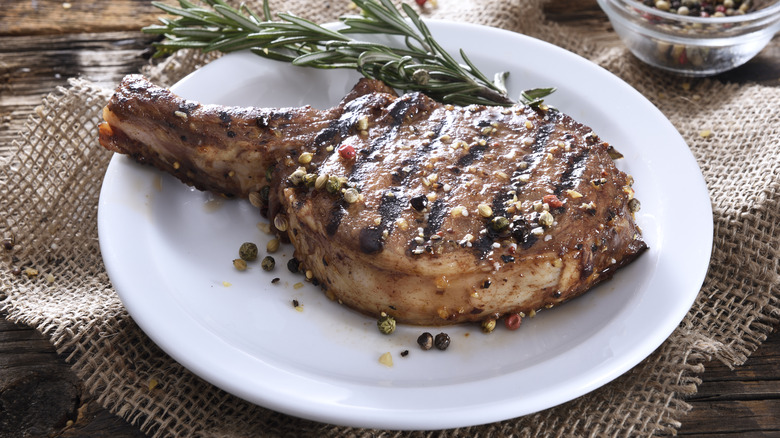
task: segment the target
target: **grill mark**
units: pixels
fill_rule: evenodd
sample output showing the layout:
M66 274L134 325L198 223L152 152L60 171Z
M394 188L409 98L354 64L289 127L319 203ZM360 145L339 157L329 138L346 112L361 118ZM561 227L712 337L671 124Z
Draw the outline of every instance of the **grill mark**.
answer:
M469 148L468 153L458 159L457 164L460 167L464 167L468 166L478 159L482 157L484 153L487 148L487 145L477 145Z
M381 252L384 248L385 232L389 235L394 228L395 220L399 215L403 207L407 202L404 196L400 193L390 190L382 197L378 211L382 220L379 225L362 228L359 235L359 242L361 250L365 253L370 254ZM392 193L392 196L388 196L387 193Z
M347 177L351 184L359 189L363 180L367 177L365 168L366 164L376 160L376 151L390 139L396 136L399 128L409 112L419 106L421 94L410 94L393 102L390 106L388 114L392 120L387 130L373 141L365 155L361 154L352 167ZM383 250L383 245L376 246L382 236L382 231L390 228L384 228L377 233L369 227L361 230L360 237L361 250L377 252ZM337 204L331 210L327 231L331 236L336 233L346 213L343 205ZM383 223L387 222L385 218L388 214L382 212L386 197L384 196L379 208ZM361 105L363 99L359 98L347 104L346 109ZM400 213L400 209L395 213L396 217ZM354 113L354 111L345 111L345 113ZM366 245L362 244L365 239Z
M571 157L566 168L562 174L559 182L554 189L555 195L560 195L565 190L572 189L576 186L578 181L582 176L587 166L587 159L589 155L589 150L584 148L579 151L579 153Z
M495 238L488 233L484 233L477 240L472 243L472 249L475 253L480 259L484 259L489 252L492 251Z
M520 175L530 175L535 167L539 164L545 155L545 148L550 136L554 131L561 117L561 113L555 112L550 112L547 122L538 129L534 137L534 141L531 147L531 152L524 157L527 167L519 167L514 171L510 180L518 196L523 185L519 180ZM472 247L475 253L480 259L484 259L493 249L493 244L501 237L488 228L488 232L483 234L473 243ZM506 216L506 202L513 197L509 191L497 194L492 201L492 209L495 216ZM524 247L528 242L524 240L522 243ZM535 238L528 246L532 245L535 241Z
M528 164L524 169L519 167L513 173L511 180L512 184L519 194L524 184L519 181L520 175L530 175L542 160L545 155L545 147L551 135L562 116L562 113L552 111L548 113L548 121L538 129L534 137L534 141L531 146L531 152L522 159Z
M431 141L429 144L417 149L415 154L401 163L401 167L392 174L392 184L399 185L408 188L412 180L411 176L413 176L419 168L420 162L429 155L434 149L434 141ZM444 117L437 124L432 131L433 133L433 138L438 138L442 132L449 128L453 121L453 118L450 112L446 112ZM407 167L412 167L407 171L402 170Z
M449 206L439 197L431 206L428 215L426 227L423 230L423 238L426 242L419 244L414 240L409 241L408 251L412 251L421 247L425 247L426 250L431 250L431 242L430 238L439 231L449 211Z
M340 120L336 119L330 122L328 127L320 131L316 136L313 141L313 145L318 149L328 144L332 143L339 133L340 129Z
M349 129L356 124L360 116L360 109L368 107L371 96L366 95L357 98L345 104L344 109L340 117L331 121L328 127L319 132L313 141L314 146L318 149L325 146L339 142L349 134Z
M419 163L434 150L433 146L434 142L432 141L426 145L418 149L412 158L404 161L404 167L412 165L412 169L408 172L404 172L400 168L398 173L393 173L393 181L396 186L392 189L396 194L395 199L399 200L403 197L403 202L400 202L395 209L386 211L382 210L386 197L383 198L383 202L380 206L380 213L382 217L382 223L380 227L387 222L391 225L384 227L390 234L393 230L395 221L408 201L401 194L403 189L408 187L413 179L412 177L419 168ZM441 199L437 199L430 208L428 216L428 222L424 231L424 235L426 239L431 235L437 232L442 225L446 211L445 205ZM452 116L447 114L439 122L432 131L434 133L433 138L438 137L442 131L448 127L452 122Z
M427 240L432 235L439 231L449 210L447 205L440 197L431 205L428 217L428 221L426 226L424 229L424 236Z
M326 232L329 236L333 236L337 231L344 216L345 216L347 203L341 198L333 204L334 205L330 211L328 223L326 226Z
M480 259L484 259L493 248L493 243L501 238L506 236L502 234L501 235L492 230L486 221L485 225L487 230L487 232L480 235L480 236L472 245L472 250ZM503 216L506 217L506 202L513 198L513 193L506 191L502 191L493 198L492 203L493 217Z

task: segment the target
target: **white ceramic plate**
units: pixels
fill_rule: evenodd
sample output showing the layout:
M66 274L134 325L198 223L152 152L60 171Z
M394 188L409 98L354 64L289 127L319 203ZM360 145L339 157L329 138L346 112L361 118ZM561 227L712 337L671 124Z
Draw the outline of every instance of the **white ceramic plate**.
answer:
M635 190L644 207L637 216L650 250L606 283L574 301L525 321L519 331L498 330L487 336L473 325L445 328L453 340L447 351L418 349L415 338L426 328L402 326L391 336L380 335L373 320L331 302L314 286L294 287L303 277L290 274L285 265L293 250L288 245L275 255L277 268L265 273L256 262L240 273L231 264L242 241L254 241L263 249L269 237L255 227L262 219L246 201L225 201L189 188L170 177L116 155L107 170L99 205L99 231L101 248L109 276L132 317L160 347L193 372L229 392L260 405L297 416L342 425L396 429L438 429L481 424L529 414L570 400L608 383L644 359L668 337L688 311L701 286L709 261L712 239L712 213L704 180L684 141L662 114L636 91L610 73L573 54L522 35L474 25L431 22L433 32L449 51L462 47L485 72L511 71L508 86L512 95L527 87L554 86L559 88L547 101L587 124L626 155L619 166L636 178ZM358 79L355 73L295 68L242 53L221 58L182 80L174 89L181 95L210 104L333 107ZM387 367L377 361L384 352L390 352L395 366ZM302 313L292 308L293 298L303 305ZM428 328L434 335L443 329Z

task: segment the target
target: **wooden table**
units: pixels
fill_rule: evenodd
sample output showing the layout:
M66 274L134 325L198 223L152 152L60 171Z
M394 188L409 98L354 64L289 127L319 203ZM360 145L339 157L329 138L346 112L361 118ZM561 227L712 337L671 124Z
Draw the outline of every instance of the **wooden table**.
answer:
M159 12L145 0L115 0L99 2L32 0L28 1L4 1L0 13L0 148L9 148L14 136L43 97L71 77L82 76L112 88L124 74L138 71L148 58L151 39L137 30L156 21ZM84 389L69 367L44 338L31 328L11 323L0 312L0 437L45 436L80 437L143 437L138 429L100 407ZM708 363L698 393L688 400L695 407L683 421L679 436L751 435L780 435L780 334L775 331L744 365L733 371L718 362ZM594 0L561 0L547 7L548 18L581 27L585 33L610 27ZM722 80L741 82L756 81L773 86L780 86L780 37L776 37L770 46L747 65L721 76ZM613 33L603 44L620 44Z

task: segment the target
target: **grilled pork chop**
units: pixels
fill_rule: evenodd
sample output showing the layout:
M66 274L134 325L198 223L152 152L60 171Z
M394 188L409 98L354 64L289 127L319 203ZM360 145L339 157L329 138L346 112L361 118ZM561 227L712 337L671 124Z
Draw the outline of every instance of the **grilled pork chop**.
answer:
M404 323L434 325L495 319L513 313L528 314L560 304L589 290L647 249L632 215L636 210L631 177L616 168L605 143L587 127L556 110L524 106L504 107L442 105L417 92L399 96L379 81L362 79L337 107L321 111L310 107L271 109L227 107L190 102L136 75L125 78L104 110L104 122L99 129L101 145L167 172L196 187L230 196L259 198L277 233L290 239L304 271L324 288L329 297L374 317L384 312Z

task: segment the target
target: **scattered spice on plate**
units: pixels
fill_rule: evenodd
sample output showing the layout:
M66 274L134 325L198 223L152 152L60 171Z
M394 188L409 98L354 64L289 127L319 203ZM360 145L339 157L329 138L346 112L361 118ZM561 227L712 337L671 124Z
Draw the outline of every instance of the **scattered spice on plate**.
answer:
M384 312L382 312L379 319L377 321L377 326L380 332L387 335L391 334L395 331L396 327L396 322L394 318Z
M433 336L432 334L428 332L424 332L418 337L417 342L420 347L424 350L429 350L432 348L433 344Z
M386 352L380 356L379 361L382 364L388 367L392 367L393 363L392 356L390 352Z
M450 343L450 336L443 332L438 334L437 334L434 340L434 344L438 350L445 350L449 347Z
M510 330L517 330L520 326L522 322L522 318L519 314L515 313L514 314L508 315L505 319L504 323L506 328Z
M258 250L257 245L251 242L245 242L240 246L239 251L239 256L242 260L247 261L252 261L256 259L258 254Z
M247 262L240 258L239 259L235 259L233 260L233 264L236 269L240 271L243 271L247 269Z
M492 318L490 318L482 321L481 326L482 331L485 333L489 333L493 332L496 326L496 320Z
M267 256L262 259L261 265L262 269L266 271L270 271L274 269L275 267L275 262L274 258L270 256Z

